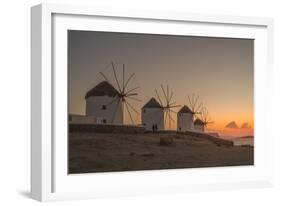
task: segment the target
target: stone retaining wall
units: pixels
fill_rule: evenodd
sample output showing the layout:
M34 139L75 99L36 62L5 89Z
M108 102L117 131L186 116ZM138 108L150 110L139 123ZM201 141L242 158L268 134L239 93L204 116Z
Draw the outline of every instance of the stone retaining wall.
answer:
M95 124L69 124L69 132L87 132L106 133L144 133L146 128L138 126L122 125L113 125Z

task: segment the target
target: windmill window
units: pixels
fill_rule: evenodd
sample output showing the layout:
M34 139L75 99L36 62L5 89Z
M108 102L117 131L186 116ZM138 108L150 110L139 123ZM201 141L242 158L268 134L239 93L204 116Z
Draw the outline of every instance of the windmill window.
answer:
M106 105L102 105L102 110L106 110Z
M102 121L105 125L106 123L106 119L103 119Z

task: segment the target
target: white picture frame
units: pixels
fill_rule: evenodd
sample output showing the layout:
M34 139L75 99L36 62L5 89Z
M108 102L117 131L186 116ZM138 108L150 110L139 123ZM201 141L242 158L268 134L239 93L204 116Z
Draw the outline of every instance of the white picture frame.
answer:
M97 8L50 4L41 4L31 8L31 40L32 58L31 62L32 78L32 97L31 161L31 197L37 200L44 201L75 199L157 193L164 193L213 190L218 189L232 189L250 187L262 187L273 186L273 137L269 127L268 114L272 88L271 80L273 76L272 56L273 34L273 20L268 18L242 17L165 12L116 10L107 8ZM104 173L73 175L67 175L67 164L66 119L66 82L67 78L66 53L67 43L65 33L69 28L74 29L89 30L168 34L241 38L255 38L254 78L255 82L254 90L255 116L255 166L187 169L179 169L155 171L147 171Z

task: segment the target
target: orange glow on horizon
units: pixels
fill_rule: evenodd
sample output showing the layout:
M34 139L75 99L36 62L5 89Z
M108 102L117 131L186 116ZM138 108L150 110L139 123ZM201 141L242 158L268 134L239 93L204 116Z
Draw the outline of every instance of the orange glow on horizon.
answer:
M170 124L166 120L165 129L177 130L177 112L185 105L190 105L188 96L194 93L200 97L197 103L207 108L209 116L214 123L207 126L206 132L215 132L222 136L242 136L253 135L254 131L254 40L229 38L211 38L188 36L160 35L106 32L75 31L68 31L68 105L69 113L85 115L85 94L96 85L103 80L100 71L104 74L113 87L118 88L116 80L123 80L123 68L125 68L125 80L131 74L135 74L128 84L126 89L130 90L140 86L136 91L138 101L127 99L137 112L131 111L124 111L124 124L141 125L141 109L152 97L156 98L155 89L161 89L160 85L169 86L169 92L173 93L172 98L179 107L173 107L171 127L167 127ZM114 61L115 75L113 73L110 61ZM234 128L225 128L230 122ZM134 121L129 120L131 115ZM164 96L160 94L160 99ZM245 128L241 128L243 124Z

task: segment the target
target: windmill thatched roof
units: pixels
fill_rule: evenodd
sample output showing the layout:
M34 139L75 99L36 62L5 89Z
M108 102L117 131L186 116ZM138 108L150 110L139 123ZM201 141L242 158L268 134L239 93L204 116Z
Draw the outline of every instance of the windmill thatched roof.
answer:
M189 107L185 105L179 110L178 114L179 113L192 113L193 115L193 113Z
M106 96L113 97L119 94L117 90L109 83L106 81L104 81L100 83L86 93L85 98L86 99L92 96Z
M142 107L145 108L162 108L158 101L154 98L152 98Z
M197 118L194 122L194 125L202 125L203 127L204 123L201 119Z

